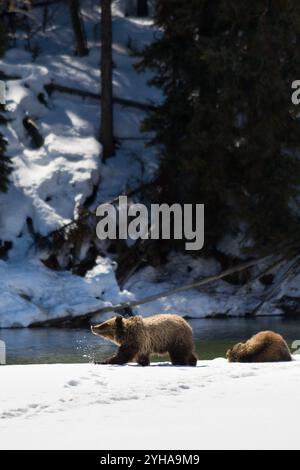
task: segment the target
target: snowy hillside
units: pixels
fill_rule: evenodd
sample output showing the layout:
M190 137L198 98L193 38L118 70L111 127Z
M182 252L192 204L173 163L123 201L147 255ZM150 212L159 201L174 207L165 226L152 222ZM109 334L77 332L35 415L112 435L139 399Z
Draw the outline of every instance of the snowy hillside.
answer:
M140 133L140 125L145 113L141 109L115 105L115 133L120 145L116 156L105 164L101 164L101 146L97 140L100 124L99 100L55 92L48 97L44 86L54 84L94 93L100 93L100 69L99 8L96 3L87 1L82 7L90 52L86 58L74 57L72 30L63 5L55 6L51 24L46 32L37 31L32 40L32 48L37 51L35 55L25 50L26 41L19 35L15 48L8 50L0 65L0 71L11 77L7 82L7 126L0 129L9 142L8 153L12 158L14 167L9 192L0 195L0 237L3 244L8 242L13 244L0 263L0 327L27 326L34 322L59 317L88 313L104 306L157 293L220 272L221 266L217 260L196 260L189 256L171 256L167 265L159 269L148 267L141 270L128 279L122 293L116 281L113 261L100 255L96 266L83 277L76 276L68 272L51 271L40 262L44 255L36 247L33 237L46 235L75 219L78 207L83 205L89 196L94 195L93 207L151 180L158 166L158 151L144 147L145 135ZM114 93L116 97L148 104L158 103L162 98L158 90L147 85L148 73L137 74L133 67L136 60L131 53L150 42L157 33L150 19L125 18L122 2L116 1L113 12L113 27ZM156 312L174 312L194 318L221 315L242 315L253 312L267 288L258 282L253 284L250 289L239 289L234 285L222 281L212 289L178 294L137 308L135 312L147 315ZM299 281L297 276L292 282L278 290L271 303L266 303L259 313L266 315L283 313L277 302L282 297L297 297ZM44 145L38 150L32 149L22 121L26 115L34 116L44 138ZM238 239L226 236L220 248L223 252L241 256ZM34 14L38 19L41 11L35 9Z
M300 378L300 365L299 356L295 356L296 361L286 364L229 364L223 359L199 362L196 368L171 367L166 363L144 368L133 365L121 367L111 366L77 365L8 366L0 369L1 391L0 419L1 449L171 449L235 449L275 449L299 449L299 432L297 428L299 404L299 399L295 389Z
M72 48L73 36L64 5L54 8L53 27L44 34L38 32L34 40L38 45L40 53L34 62L31 53L24 51L25 41L18 39L17 48L9 50L4 59L0 61L0 70L8 76L20 78L7 81L7 105L9 124L1 129L9 143L8 154L12 157L14 168L11 185L7 194L0 195L0 226L1 240L12 242L12 247L8 254L8 259L1 261L1 269L0 322L1 327L27 325L40 319L93 311L108 302L114 303L129 297L120 295L110 261L101 258L93 273L88 273L85 279L70 274L50 271L39 261L40 253L36 253L31 231L40 235L46 235L74 219L78 205L82 205L93 192L95 186L99 184L98 203L104 202L141 182L141 165L147 181L158 166L150 151L144 152L143 141L132 144L130 140L124 141L116 157L103 168L101 161L101 146L96 139L100 124L99 101L79 98L75 96L55 94L48 98L43 86L54 83L99 94L101 49L98 37L99 8L88 1L83 13L89 41L90 53L84 60L74 56ZM114 13L114 60L115 64L114 91L118 97L149 103L159 99L158 93L146 84L149 77L144 74L138 75L132 67L135 61L127 46L133 36L132 47L142 47L154 36L150 21L124 18L116 3ZM118 106L115 111L116 138L135 138L140 136L139 128L143 112ZM27 114L36 119L46 143L40 149L32 150L22 122ZM33 13L38 16L42 13L37 9ZM44 103L38 98L43 95Z

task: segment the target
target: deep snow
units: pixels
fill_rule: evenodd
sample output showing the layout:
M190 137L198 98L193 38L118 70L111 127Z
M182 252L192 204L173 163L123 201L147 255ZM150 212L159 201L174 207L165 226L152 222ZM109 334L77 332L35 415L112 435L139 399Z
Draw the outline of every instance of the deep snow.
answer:
M199 362L197 368L172 367L168 363L154 364L147 368L130 365L121 367L115 366L77 365L0 366L0 449L200 449L300 449L300 436L298 427L300 404L300 399L297 391L300 378L300 356L295 356L295 362L283 364L229 364L223 359Z

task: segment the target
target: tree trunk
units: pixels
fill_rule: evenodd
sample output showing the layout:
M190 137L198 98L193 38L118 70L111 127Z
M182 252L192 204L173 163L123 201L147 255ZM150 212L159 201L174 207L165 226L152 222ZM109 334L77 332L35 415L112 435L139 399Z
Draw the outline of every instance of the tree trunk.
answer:
M80 5L79 0L68 0L71 20L73 30L75 38L76 44L76 52L80 57L84 56L88 54L88 50L86 40L83 23L80 10Z
M148 0L137 0L137 16L140 17L145 17L149 16L149 13Z
M45 32L47 28L48 23L48 19L49 13L48 5L45 5L43 11L43 32Z
M101 0L102 6L101 24L102 44L101 76L102 97L101 104L101 123L100 138L103 148L103 161L105 162L107 158L113 156L115 152L114 146L113 125L113 95L112 72L113 74L112 65L112 23L111 0Z

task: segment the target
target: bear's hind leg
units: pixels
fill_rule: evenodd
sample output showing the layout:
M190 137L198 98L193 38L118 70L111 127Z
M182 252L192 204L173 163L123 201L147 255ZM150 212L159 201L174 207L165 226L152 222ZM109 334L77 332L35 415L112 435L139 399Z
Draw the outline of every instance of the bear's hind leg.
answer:
M190 354L185 350L178 348L177 348L169 351L170 358L173 365L176 366L188 366L190 365L190 361L189 360Z
M150 364L150 359L148 355L145 354L143 355L138 356L137 361L138 364L144 367L149 366Z
M197 360L198 362L197 356L193 353L192 353L189 358L189 365L195 367L197 364Z

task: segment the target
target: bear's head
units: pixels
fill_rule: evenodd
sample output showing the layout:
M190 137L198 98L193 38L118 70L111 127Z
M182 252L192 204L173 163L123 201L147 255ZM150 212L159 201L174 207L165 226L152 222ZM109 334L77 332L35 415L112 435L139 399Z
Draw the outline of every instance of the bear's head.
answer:
M97 325L91 326L91 330L94 335L102 337L111 341L118 345L120 345L122 341L124 334L124 330L126 319L120 316L116 316L102 323Z
M233 347L233 348L228 350L226 354L226 356L229 362L233 363L236 362L240 362L240 350L243 345L242 343L238 343L238 344Z

